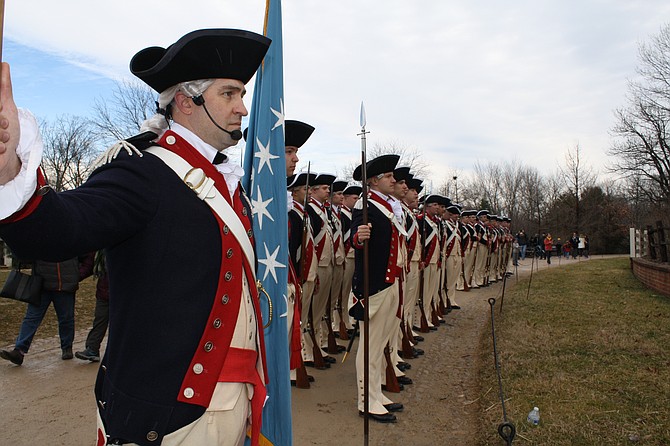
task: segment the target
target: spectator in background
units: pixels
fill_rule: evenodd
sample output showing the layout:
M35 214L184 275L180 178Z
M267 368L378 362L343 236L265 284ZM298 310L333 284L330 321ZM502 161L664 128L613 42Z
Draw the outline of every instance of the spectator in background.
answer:
M576 259L578 254L579 238L578 234L574 231L570 240L572 256L573 259Z
M543 242L544 246L544 252L546 257L547 263L547 264L551 264L551 256L553 248L553 239L550 233L547 233L546 237L545 237Z
M539 255L539 259L543 260L546 258L546 254L544 246L544 242L547 234L546 233L542 233L537 239L537 244L536 251Z
M519 257L521 261L525 260L528 241L528 237L523 229L522 229L517 233L516 237L519 247Z
M75 331L74 307L75 301L75 293L78 288L79 280L79 263L77 257L61 262L34 261L33 274L43 277L43 285L40 305L28 304L25 316L22 322L13 351L0 350L0 358L7 360L19 366L23 363L24 357L28 352L34 336L43 320L49 307L52 302L57 315L59 336L61 341L62 359L69 360L73 358L72 347Z
M585 245L584 250L584 254L587 259L589 256L590 244L588 235L585 235L584 238L584 243Z
M567 242L563 244L562 248L563 254L566 259L569 259L571 250L571 244L569 240Z
M88 254L82 261L80 268L80 281L92 275L97 278L96 289L96 303L94 313L94 318L92 327L87 336L85 344L85 350L76 352L75 355L78 359L94 362L100 361L100 347L107 330L109 319L109 283L106 269L104 253L100 251Z

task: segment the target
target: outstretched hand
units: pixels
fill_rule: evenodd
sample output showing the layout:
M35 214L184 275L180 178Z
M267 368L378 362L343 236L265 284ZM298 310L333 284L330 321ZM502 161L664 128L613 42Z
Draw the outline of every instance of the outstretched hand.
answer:
M17 155L16 151L20 137L20 131L17 108L15 103L14 103L9 64L3 62L1 67L0 86L0 185L5 184L18 175L21 167L21 162Z

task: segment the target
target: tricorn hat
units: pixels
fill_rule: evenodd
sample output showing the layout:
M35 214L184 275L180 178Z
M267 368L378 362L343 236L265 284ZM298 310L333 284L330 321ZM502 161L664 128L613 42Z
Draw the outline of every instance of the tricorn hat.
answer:
M361 186L353 185L348 185L343 191L343 195L353 195L360 196L362 192L362 188Z
M287 178L287 189L292 189L297 187L306 186L307 184L307 179L309 176L309 184L312 185L315 180L317 175L313 173L302 172L298 174L292 175Z
M403 167L398 167L393 171L394 177L396 181L408 181L412 177L410 173L410 168L406 166L401 166Z
M420 179L414 177L407 181L407 185L409 189L414 189L418 193L419 193L423 190L423 186L422 185L423 181Z
M366 173L368 179L377 175L389 172L393 172L401 156L389 154L391 155L383 155L366 162ZM360 165L353 171L353 179L357 181L362 181L362 165Z
M318 173L320 174L316 174L316 178L315 178L313 183L310 183L310 186L328 185L332 185L336 177L335 175L324 173Z
M285 146L291 146L299 148L307 141L315 129L313 126L303 122L295 120L284 120L285 130Z
M337 180L332 183L331 187L331 191L332 193L339 192L343 192L346 188L348 184L348 182L339 180Z
M157 47L146 48L135 54L130 63L130 71L148 85L159 93L181 82L203 79L218 78L236 79L246 84L258 69L269 47L271 41L267 37L248 31L233 29L202 29L188 33L167 48Z

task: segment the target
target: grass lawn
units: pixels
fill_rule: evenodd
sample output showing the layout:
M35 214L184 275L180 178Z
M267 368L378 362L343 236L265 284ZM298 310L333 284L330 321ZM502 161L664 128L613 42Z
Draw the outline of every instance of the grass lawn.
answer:
M503 313L499 314L499 301L495 312L496 332L508 418L517 428L516 444L543 445L670 445L670 300L643 287L632 275L628 258L594 260L534 273L530 294L527 299L528 278L506 292ZM502 417L490 329L482 339L481 408L483 412L480 445L504 445L496 431ZM526 416L534 405L540 408L540 426L532 427L526 421Z

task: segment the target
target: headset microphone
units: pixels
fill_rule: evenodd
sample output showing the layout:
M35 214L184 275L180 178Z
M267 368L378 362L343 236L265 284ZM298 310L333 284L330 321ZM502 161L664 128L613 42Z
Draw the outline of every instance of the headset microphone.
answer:
M242 132L238 129L231 131L229 131L220 126L212 117L208 111L205 105L205 101L203 95L200 95L191 97L195 105L203 107L207 115L213 124L218 128L224 132L230 135L231 139L235 141L239 141L243 136Z

